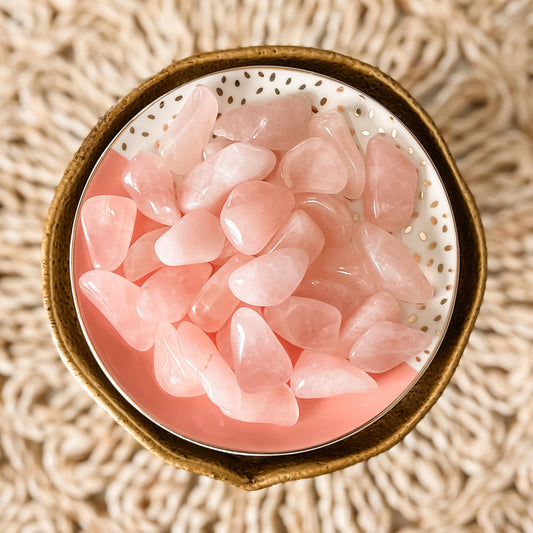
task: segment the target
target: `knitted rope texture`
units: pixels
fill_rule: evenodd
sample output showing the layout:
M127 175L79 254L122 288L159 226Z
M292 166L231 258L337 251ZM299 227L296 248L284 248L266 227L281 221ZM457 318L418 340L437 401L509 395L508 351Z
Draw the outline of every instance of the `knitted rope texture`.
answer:
M16 0L0 1L0 532L229 532L440 532L533 532L533 4L531 0L187 0ZM254 44L300 44L332 49L372 63L396 78L421 102L439 126L477 200L488 238L489 276L484 304L471 340L450 386L428 415L402 443L366 463L314 479L289 483L250 493L169 467L143 449L83 392L58 357L40 301L40 246L43 222L56 185L77 147L100 115L143 80L174 60L200 51Z

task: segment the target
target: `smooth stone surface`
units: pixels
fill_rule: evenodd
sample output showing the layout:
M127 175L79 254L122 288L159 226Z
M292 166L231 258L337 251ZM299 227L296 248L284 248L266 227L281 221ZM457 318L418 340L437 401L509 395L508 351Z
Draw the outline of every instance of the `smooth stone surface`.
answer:
M174 225L181 217L174 190L174 184L172 175L165 161L157 154L141 151L131 159L124 172L122 182L126 191L135 202L139 211L149 218L165 225Z
M309 137L285 153L280 164L280 173L286 185L294 192L312 192L332 194L341 192L346 187L348 174L346 167L335 146L329 141L319 137Z
M241 253L231 244L232 243L225 238L224 245L222 251L218 257L209 262L215 266L219 266L225 263L232 256Z
M245 143L236 142L224 148L214 155L196 166L185 178L180 184L177 190L177 199L182 210L186 212L196 209L206 209L218 215L228 194L239 184L251 180L261 180L267 176L273 168L276 162L276 157L273 152L265 148Z
M103 270L112 271L119 267L125 259L131 241L137 210L136 204L132 199L113 195L101 195L89 198L83 204L81 210L81 223L88 251L94 268Z
M383 321L375 324L366 331L355 343L350 352L350 362L359 368L368 372L379 373L387 371L428 348L432 341L432 336L424 332L391 321Z
M184 175L190 172L202 159L203 151L209 140L218 112L218 104L215 96L205 87L198 85L187 98L181 110L170 124L168 129L161 137L159 141L159 152L173 172L180 175Z
M131 281L136 281L157 269L162 267L163 265L155 253L155 242L160 237L169 229L167 228L160 228L155 230L147 232L136 240L128 249L124 262L124 273L126 278Z
M376 382L364 372L343 358L333 355L304 350L294 368L290 384L296 398L322 398L351 393L364 393L372 391L377 388Z
M363 193L366 173L364 159L354 140L344 116L339 111L331 111L331 112L315 114L311 119L309 126L310 131L310 135L323 138L332 142L337 149L340 156L343 161L347 171L347 182L346 186L342 192L344 196L352 200L360 198Z
M157 323L143 320L137 313L136 305L140 289L139 287L117 274L101 270L93 270L84 273L79 278L78 283L81 290L95 306L107 319L126 343L136 350L145 351L154 346Z
M271 306L279 304L288 298L298 286L303 278L307 268L309 260L306 252L299 248L282 248L268 254L257 257L234 271L229 277L228 284L231 291L238 299L250 305L263 306Z
M222 228L227 238L237 250L245 254L252 255L259 253L289 216L294 206L294 195L284 187L261 181L249 181L236 186L228 197L221 211L220 218Z
M192 302L199 291L211 276L212 266L208 263L200 263L200 264L161 268L146 280L141 288L137 302L137 310L142 319L158 322L175 322L182 319L187 313Z
M249 142L263 146L273 150L287 150L303 140L308 134L308 124L312 114L310 101L305 95L299 94L281 96L262 103L254 104L246 104L235 108L223 114L217 119L214 130L215 134L232 140Z
M399 239L391 235L386 231L370 223L365 223L358 226L359 236L378 285L394 297L399 300L415 303L428 303L434 295L434 289L414 259L411 250Z
M257 392L276 388L288 381L292 372L292 365L291 360L271 329L265 321L258 313L251 309L244 307L236 310L231 319L230 333L234 367L237 380L241 389L247 392Z
M220 151L228 146L233 143L233 141L226 139L222 137L217 137L208 142L203 151L203 159L205 160L211 157Z
M186 214L162 236L155 242L155 251L157 256L165 265L174 266L207 262L217 258L223 250L225 239L218 218L206 210L194 210Z
M378 135L371 138L368 142L366 152L366 184L363 196L363 203L365 219L389 232L397 232L407 225L412 215L418 176L414 165L393 142L392 138Z
M304 349L319 351L332 352L337 345L342 316L338 309L324 302L315 299L293 296L275 306L264 308L264 318L273 331L291 343Z

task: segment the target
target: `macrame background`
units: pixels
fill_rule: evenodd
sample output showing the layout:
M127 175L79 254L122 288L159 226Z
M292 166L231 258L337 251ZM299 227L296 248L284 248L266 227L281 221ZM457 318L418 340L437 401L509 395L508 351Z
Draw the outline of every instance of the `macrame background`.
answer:
M533 532L533 2L529 0L182 0L0 0L0 532L53 532L292 532L527 532ZM469 345L450 386L423 421L402 443L367 463L315 479L280 485L251 494L165 465L142 448L85 394L58 358L40 301L40 245L43 222L56 185L75 150L100 115L141 81L176 59L204 50L263 43L310 45L340 51L378 66L401 82L427 109L441 129L481 209L489 248L489 277L484 305Z

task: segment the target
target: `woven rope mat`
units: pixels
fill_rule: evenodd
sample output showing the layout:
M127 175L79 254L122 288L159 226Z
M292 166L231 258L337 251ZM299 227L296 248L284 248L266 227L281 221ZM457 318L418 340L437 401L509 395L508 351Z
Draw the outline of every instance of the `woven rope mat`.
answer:
M131 0L0 0L0 532L15 532L291 532L533 532L533 2L529 0L263 0L139 1ZM484 305L471 340L450 386L422 422L401 444L372 460L337 473L248 493L165 465L142 448L84 393L59 360L40 301L40 245L43 221L56 186L70 158L99 115L143 80L176 58L211 49L263 43L311 45L343 52L371 63L391 74L419 99L441 129L482 211L489 247L489 278Z

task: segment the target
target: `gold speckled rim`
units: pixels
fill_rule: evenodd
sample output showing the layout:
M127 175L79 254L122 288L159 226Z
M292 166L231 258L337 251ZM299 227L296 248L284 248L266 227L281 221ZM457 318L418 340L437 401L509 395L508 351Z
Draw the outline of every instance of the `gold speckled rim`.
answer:
M100 404L145 447L167 463L251 490L286 481L328 473L360 462L386 450L399 441L415 426L437 400L451 378L467 343L481 304L486 280L486 249L480 217L471 193L460 175L445 143L433 122L416 101L396 82L372 66L338 53L310 48L277 46L261 46L205 53L176 62L144 82L104 115L89 134L69 165L57 189L48 214L42 244L42 278L44 303L59 352L67 367L95 400ZM199 446L169 433L145 417L123 398L106 377L91 353L78 321L70 284L69 261L70 236L76 211L83 189L99 157L127 122L146 106L173 88L203 75L225 69L249 65L274 65L305 69L329 76L363 91L390 109L419 140L439 171L451 201L459 233L460 277L455 306L447 332L433 361L409 393L380 419L355 435L321 448L285 456L240 456Z

